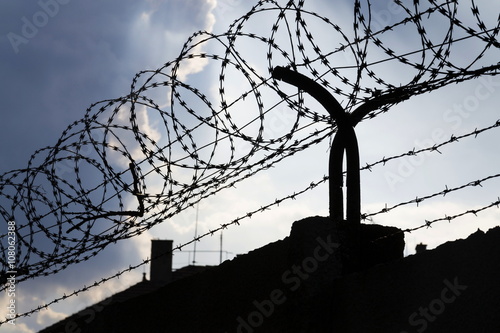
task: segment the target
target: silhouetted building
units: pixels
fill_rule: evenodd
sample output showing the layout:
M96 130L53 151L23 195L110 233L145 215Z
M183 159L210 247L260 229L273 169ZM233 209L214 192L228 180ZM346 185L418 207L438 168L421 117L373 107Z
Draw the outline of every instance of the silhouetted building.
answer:
M91 324L96 316L106 307L115 304L121 303L155 291L164 286L172 282L204 271L213 266L188 266L172 271L172 258L173 254L172 249L173 240L151 240L150 280L146 280L146 273L143 273L143 277L140 282L99 302L80 311L40 331L39 333L54 332L60 333L73 332L84 332L84 327Z
M462 240L446 243L421 255L403 257L404 245L403 233L397 228L362 224L359 229L362 259L360 271L353 273L345 273L345 263L350 260L352 247L342 228L325 217L310 217L294 223L289 236L197 274L175 281L175 271L172 276L173 281L154 291L125 301L100 306L98 315L61 322L41 332L119 333L152 332L186 333L194 332L213 333L306 332L340 332L344 333L375 332L500 332L500 289L497 285L500 278L500 227L485 232L479 231ZM189 272L193 267L189 266L179 271Z
M426 245L422 243L418 244L417 243L415 250L416 250L416 254L418 254L426 251L427 249L427 245Z

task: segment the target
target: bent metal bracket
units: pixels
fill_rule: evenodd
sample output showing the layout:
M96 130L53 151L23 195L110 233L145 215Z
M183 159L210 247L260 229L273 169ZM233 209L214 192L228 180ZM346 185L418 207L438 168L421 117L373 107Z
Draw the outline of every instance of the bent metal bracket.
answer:
M388 104L395 104L411 97L411 89L397 88L375 97L357 107L352 113L347 113L331 93L317 82L299 73L283 67L278 66L273 71L272 76L297 87L313 96L328 112L337 129L330 151L329 168L330 217L336 222L344 220L343 177L343 171L344 151L347 157L347 177L346 181L347 195L346 220L353 224L359 224L361 215L360 204L360 168L358 144L354 128L367 114Z

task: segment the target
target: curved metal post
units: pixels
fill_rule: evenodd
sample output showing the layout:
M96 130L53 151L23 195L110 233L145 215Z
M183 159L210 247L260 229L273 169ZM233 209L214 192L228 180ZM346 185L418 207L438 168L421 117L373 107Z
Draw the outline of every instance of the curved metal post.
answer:
M344 217L343 204L343 168L344 152L345 152L347 163L347 176L346 185L347 189L346 212L346 220L355 223L360 223L360 183L359 160L359 152L356 135L352 125L339 129L335 136L331 147L329 165L330 180L329 184L330 194L330 212L331 218L335 221L342 221Z
M360 186L359 163L359 151L353 123L352 125L348 113L345 112L340 104L324 87L306 76L283 67L276 67L273 72L273 77L284 81L308 93L313 97L328 111L330 115L337 123L337 132L332 143L330 154L329 166L330 216L334 221L340 222L344 220L343 199L343 169L344 151L347 156L347 179L346 183L347 189L347 214L346 219L351 223L360 224Z

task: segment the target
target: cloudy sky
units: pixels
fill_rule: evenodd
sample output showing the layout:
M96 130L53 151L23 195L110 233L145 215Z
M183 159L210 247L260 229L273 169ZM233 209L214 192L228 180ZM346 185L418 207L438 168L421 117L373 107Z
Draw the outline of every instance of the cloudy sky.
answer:
M197 30L223 32L231 22L250 9L250 0L161 0L121 1L42 0L38 2L3 1L0 5L0 78L1 84L0 97L0 173L26 167L31 154L41 147L54 145L65 128L74 121L82 118L88 106L94 102L127 95L134 75L141 70L155 69L176 58L188 37ZM172 239L177 246L194 238L196 216L198 216L198 233L204 233L273 201L303 189L327 174L329 141L320 143L239 184L237 188L223 191L199 204L198 209L187 210L139 236L108 247L92 260L73 266L58 274L21 283L17 293L18 312L24 312L148 258L151 238ZM497 111L500 94L500 77L473 80L416 97L394 107L387 113L359 124L356 128L362 165L417 149L425 148L493 124L500 118ZM371 213L408 201L500 173L500 159L498 155L498 128L442 147L439 151L398 159L362 172L362 212ZM294 221L312 215L328 215L328 193L326 184L255 216L223 232L223 259L231 258L287 236ZM406 205L366 222L413 229L431 220L483 207L498 199L500 181L496 178L482 184L417 204ZM34 332L139 281L149 267L143 266L88 292L55 305L30 317L18 319L16 327L9 327L9 332ZM433 228L420 230L406 235L407 245L406 254L413 254L416 243L423 242L433 248L447 241L466 237L479 228L485 230L500 224L500 211L490 208L476 217L468 215L453 221L436 223ZM311 10L320 12L343 27L347 32L352 26L352 5L350 1L338 2L336 9L326 0L305 1ZM390 2L381 1L374 7L373 24L380 27L400 21L405 15ZM200 62L187 67L184 74L189 83L212 89L207 82L217 82L209 65ZM486 0L477 2L486 26L493 28L497 23L500 5ZM464 42L453 50L453 61L468 63L478 55L473 42ZM242 43L241 52L248 55L256 68L266 68L265 55L266 51ZM407 72L389 64L381 69L385 79L396 84L405 82ZM392 45L412 51L414 39L405 32L390 34ZM280 109L269 130L280 132L292 122L285 109ZM275 18L273 13L248 23L248 29L259 33L268 28ZM196 245L198 250L219 251L220 234L205 238ZM197 252L196 263L204 265L219 264L219 254L215 252ZM490 49L476 66L497 64L500 54L499 49ZM174 269L192 263L192 253L174 253ZM147 128L161 140L163 134L161 125L152 119ZM317 38L322 45L339 45L340 41L320 33ZM226 85L238 88L239 81L228 74ZM429 21L428 30L439 32L439 22ZM8 301L7 295L0 295L0 308L4 309ZM468 4L463 9L463 18L472 20Z

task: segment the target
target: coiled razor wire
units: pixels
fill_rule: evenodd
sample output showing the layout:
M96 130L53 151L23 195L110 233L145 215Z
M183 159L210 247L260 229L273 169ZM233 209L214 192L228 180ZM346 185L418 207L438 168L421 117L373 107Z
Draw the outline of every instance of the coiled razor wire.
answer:
M485 24L474 1L466 9L456 1L394 2L403 10L402 19L391 25L376 30L370 1L354 1L353 24L345 27L308 9L303 1L260 1L245 15L233 22L225 33L217 34L201 31L189 38L178 57L156 70L140 72L133 78L129 95L96 103L88 108L83 118L68 126L54 146L36 150L25 169L15 170L0 175L0 212L2 226L15 220L17 281L58 272L71 264L90 259L111 243L138 235L203 200L252 176L295 154L329 138L336 130L336 124L323 111L310 108L310 98L271 77L272 70L279 65L303 73L321 84L340 100L347 112L385 96L392 96L391 102L369 113L364 119L370 119L409 97L482 76L498 75L500 64L484 64L482 60L498 51L499 19L493 27ZM283 107L295 119L285 131L268 131L273 116ZM467 45L474 42L473 54L464 63L454 55ZM393 39L396 32L404 29L406 40L415 40L410 50ZM407 77L394 82L386 72L388 65L403 71ZM0 242L2 272L9 271L6 246ZM153 119L163 125L159 134L148 123ZM204 67L203 76L195 69Z

